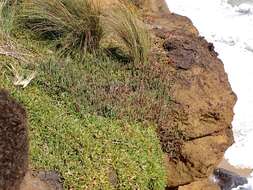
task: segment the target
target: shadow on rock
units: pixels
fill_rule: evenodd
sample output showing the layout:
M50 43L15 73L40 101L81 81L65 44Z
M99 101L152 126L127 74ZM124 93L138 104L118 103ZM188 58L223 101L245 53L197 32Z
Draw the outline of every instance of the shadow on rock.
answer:
M221 168L218 168L214 170L213 175L215 182L220 186L221 190L231 190L240 186L244 185L248 183L248 181L246 177L242 177L238 175L237 174ZM240 190L247 190L246 188L240 187Z

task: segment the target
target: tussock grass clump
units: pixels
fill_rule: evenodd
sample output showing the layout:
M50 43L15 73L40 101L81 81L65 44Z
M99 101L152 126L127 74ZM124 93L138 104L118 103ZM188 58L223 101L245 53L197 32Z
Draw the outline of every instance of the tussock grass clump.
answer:
M147 63L148 55L151 46L149 33L143 22L139 20L135 12L133 7L132 7L126 3L121 2L121 3L114 7L110 14L107 17L107 24L109 33L113 33L117 41L124 46L124 49L135 65L142 63Z
M3 0L1 1L0 2L0 43L8 38L9 38L10 33L13 27L14 18L16 9L15 3L14 1L11 7L10 2L9 0Z
M14 22L17 9L17 0L3 0L1 1L0 2L0 58L5 57L12 59L11 63L16 62L26 62L27 64L26 56L31 56L27 50L22 45L17 43L16 39L13 36ZM3 61L0 59L1 63L6 61Z
M0 2L0 45L4 38L4 30L3 32L4 29L3 24L4 26L3 19L3 14L4 2Z
M5 1L0 1L0 31L2 34L3 26L3 10L5 5Z
M19 15L21 24L33 31L36 35L48 40L54 40L56 44L57 48L59 48L63 54L72 54L79 53L81 54L87 51L92 52L99 48L99 44L101 39L103 35L103 31L100 22L100 13L99 6L92 1L94 0L26 0L22 4L22 13Z

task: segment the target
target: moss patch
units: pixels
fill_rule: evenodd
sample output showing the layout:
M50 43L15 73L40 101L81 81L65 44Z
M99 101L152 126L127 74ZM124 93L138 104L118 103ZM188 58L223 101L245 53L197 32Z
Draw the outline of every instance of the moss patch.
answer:
M153 128L149 127L144 128L137 124L130 125L125 122L114 121L100 117L86 115L82 119L62 105L60 101L55 101L34 85L22 90L18 90L11 88L14 96L26 106L28 110L31 148L31 165L36 169L56 170L60 172L64 179L65 188L78 190L89 189L153 189L155 190L164 189L165 183L165 172L163 166L163 154L159 145L159 141ZM1 86L10 89L5 81Z
M39 73L42 75L37 79L39 86L52 96L71 105L72 108L81 115L88 113L112 119L123 119L129 122L138 122L145 126L150 124L156 127L159 136L163 151L169 154L171 158L176 158L181 148L182 140L184 136L177 126L172 125L173 106L175 108L175 103L170 98L170 89L173 84L173 78L170 77L171 73L170 68L166 64L154 62L149 64L139 65L133 69L130 64L124 64L102 55L95 56L86 56L83 61L64 59L64 60L53 57L40 64Z

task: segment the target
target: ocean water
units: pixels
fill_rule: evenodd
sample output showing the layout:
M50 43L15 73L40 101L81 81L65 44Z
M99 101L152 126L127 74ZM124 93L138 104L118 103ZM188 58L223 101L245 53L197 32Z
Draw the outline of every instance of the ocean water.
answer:
M238 97L238 101L234 109L235 115L233 123L233 128L235 139L235 144L227 151L225 156L232 165L243 168L253 168L253 0L166 0L171 11L188 17L193 21L193 23L198 29L201 35L205 37L208 41L214 43L216 51L219 53L219 57L223 62L225 66L225 69L228 74L231 85ZM253 172L252 174L252 178L248 178L250 182L246 188L250 190L253 186ZM252 187L250 189L250 183Z

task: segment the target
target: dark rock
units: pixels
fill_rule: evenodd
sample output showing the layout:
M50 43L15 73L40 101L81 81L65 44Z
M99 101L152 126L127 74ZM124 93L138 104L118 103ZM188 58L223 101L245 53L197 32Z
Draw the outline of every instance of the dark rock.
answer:
M175 49L176 49L176 47L173 43L169 41L165 41L165 43L163 45L164 49L168 50L166 51L171 51Z
M28 167L28 140L27 119L26 112L22 105L17 102L5 91L0 89L0 190L19 190L19 189Z
M243 185L248 183L248 180L244 177L242 177L238 175L237 174L221 168L218 168L214 170L213 174L215 178L216 182L221 188L221 190L232 190L232 189Z

